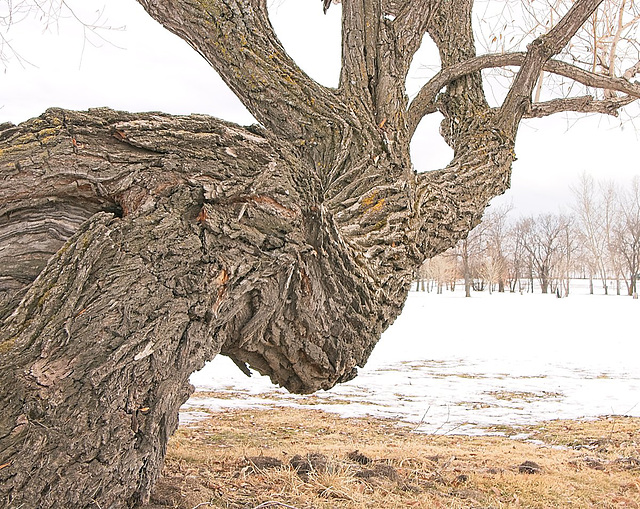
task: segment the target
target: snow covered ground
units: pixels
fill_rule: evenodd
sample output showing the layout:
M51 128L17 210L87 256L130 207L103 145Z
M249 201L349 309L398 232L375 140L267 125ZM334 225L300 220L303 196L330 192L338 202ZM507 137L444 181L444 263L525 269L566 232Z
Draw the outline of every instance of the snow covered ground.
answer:
M217 398L193 398L184 405L183 421L194 416L189 411L198 408L261 407L273 405L311 406L347 416L375 415L413 423L421 431L428 433L478 433L493 425L528 424L548 419L592 417L611 414L640 416L640 300L619 296L588 295L584 285L574 285L570 298L557 299L555 295L525 294L473 293L472 298L466 299L459 284L457 291L442 294L411 292L402 314L383 336L366 366L354 380L310 397L291 395L256 373L249 379L227 358L220 356L191 378L199 391L212 390L228 396Z

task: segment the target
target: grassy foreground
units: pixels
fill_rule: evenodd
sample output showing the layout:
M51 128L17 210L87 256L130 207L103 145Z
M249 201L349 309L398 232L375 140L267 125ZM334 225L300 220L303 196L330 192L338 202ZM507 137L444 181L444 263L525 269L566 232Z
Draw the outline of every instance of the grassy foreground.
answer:
M567 507L584 508L640 508L640 419L614 416L594 421L551 421L531 428L499 429L508 436L498 437L436 436L417 433L392 421L371 418L345 419L322 411L287 408L273 408L266 410L238 410L213 413L209 419L180 428L170 442L165 469L147 509L174 508L305 508L506 508L510 507L545 508ZM509 434L529 434L529 440L508 438Z

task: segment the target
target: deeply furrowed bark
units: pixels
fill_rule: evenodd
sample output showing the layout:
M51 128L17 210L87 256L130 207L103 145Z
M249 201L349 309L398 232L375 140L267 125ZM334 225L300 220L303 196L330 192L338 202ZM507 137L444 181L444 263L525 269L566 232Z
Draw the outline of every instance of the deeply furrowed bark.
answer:
M167 439L177 424L177 410L191 392L187 377L219 352L246 363L294 392L311 392L354 377L356 366L363 366L380 335L400 311L421 251L441 249L432 239L451 237L449 231L465 231L452 205L461 197L451 196L436 207L435 196L448 192L435 182L416 188L415 177L389 179L393 166L384 171L385 153L364 160L361 180L354 179L339 192L329 185L326 200L318 200L317 176L305 161L259 134L206 117L173 117L157 114L131 115L103 109L82 113L51 110L38 119L3 130L2 172L9 185L3 188L1 236L41 244L42 250L22 260L9 250L1 262L4 294L22 297L17 308L5 298L0 383L14 389L1 395L0 443L0 492L8 505L91 506L93 499L103 507L120 507L144 501L161 467ZM54 253L35 281L16 278L20 265L40 264ZM57 218L56 228L30 220L34 210ZM90 219L64 244L64 233L88 215ZM64 215L75 196L78 213ZM417 220L416 210L424 207L427 222Z
M3 132L2 175L11 175L11 186L4 189L2 232L15 238L32 216L21 213L46 202L64 212L76 191L92 206L71 217L59 217L63 227L54 230L45 225L25 236L42 240L41 260L56 251L15 309L5 303L4 314L9 315L2 330L0 376L1 386L14 388L1 396L4 412L0 418L0 465L0 493L10 505L77 506L96 500L105 508L143 501L159 472L167 440L177 423L177 410L191 391L187 377L220 351L258 370L294 392L311 392L354 377L356 365L363 365L382 331L398 314L410 282L411 265L398 256L385 256L385 241L379 246L377 263L368 264L352 246L367 235L343 233L325 205L315 200L314 175L291 154L278 155L279 149L258 134L204 117L175 118L151 114L135 116L100 109L84 114L52 110L43 117ZM385 222L383 199L370 192L353 208L364 224ZM16 264L3 263L7 294L29 278L16 279ZM98 208L113 211L95 214L60 248L62 233Z
M162 466L167 440L177 425L178 410L192 390L188 376L220 352L250 366L293 392L312 392L352 378L365 363L380 336L401 311L414 271L425 258L446 250L478 223L488 200L508 188L516 127L526 107L511 115L487 106L479 73L457 74L432 103L445 116L441 132L456 154L446 169L419 175L412 170L408 144L425 105L410 106L403 87L412 56L427 29L439 46L444 69L475 59L470 0L345 1L343 63L340 87L334 91L312 81L290 60L272 32L264 0L139 0L149 14L188 42L215 67L264 127L244 128L205 116L174 117L157 113L132 114L99 109L81 113L54 109L18 126L0 125L0 388L0 504L9 507L129 507L146 500ZM595 0L577 0L576 6L595 5ZM519 104L528 96L520 89Z

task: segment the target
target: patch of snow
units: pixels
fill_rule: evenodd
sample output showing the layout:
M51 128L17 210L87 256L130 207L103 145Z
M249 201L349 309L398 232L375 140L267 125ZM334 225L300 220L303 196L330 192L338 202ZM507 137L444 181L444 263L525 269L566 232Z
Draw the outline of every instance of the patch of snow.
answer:
M186 425L193 424L206 419L210 417L212 413L202 411L194 410L189 410L188 407L182 407L179 416L179 421L180 425Z
M493 425L529 424L549 419L593 417L612 414L640 416L640 342L637 338L640 301L620 296L586 295L574 284L574 295L558 300L555 295L495 293L474 293L472 298L464 298L462 288L442 294L411 292L401 315L383 335L366 366L354 380L315 395L313 404L272 385L269 379L258 375L248 378L227 358L219 356L190 378L198 391L208 390L229 394L233 399L193 398L186 403L185 409L196 407L214 409L284 405L318 408L348 417L371 415L412 423L419 431L437 434L479 433Z

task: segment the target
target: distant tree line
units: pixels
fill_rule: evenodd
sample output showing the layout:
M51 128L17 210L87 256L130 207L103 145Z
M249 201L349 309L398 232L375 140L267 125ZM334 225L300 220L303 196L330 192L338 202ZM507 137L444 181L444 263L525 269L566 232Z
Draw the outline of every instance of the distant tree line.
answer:
M637 298L640 273L640 176L634 176L626 187L604 181L595 181L591 175L584 173L572 187L573 201L567 205L568 212L545 213L534 216L515 216L511 208L488 209L481 223L453 248L425 262L419 270L416 290L441 292L445 289L455 289L456 284L464 284L466 295L470 296L470 291L531 292L538 288L544 293L554 293L559 296L569 296L572 278L589 280L590 293L594 294L594 286L600 286L605 294L629 295Z

